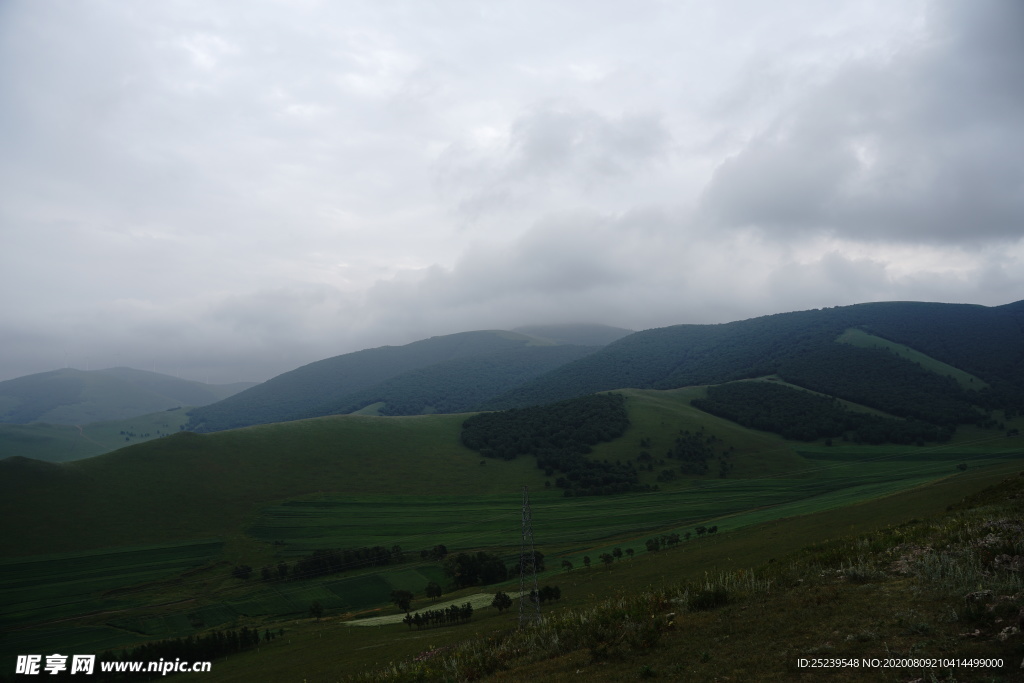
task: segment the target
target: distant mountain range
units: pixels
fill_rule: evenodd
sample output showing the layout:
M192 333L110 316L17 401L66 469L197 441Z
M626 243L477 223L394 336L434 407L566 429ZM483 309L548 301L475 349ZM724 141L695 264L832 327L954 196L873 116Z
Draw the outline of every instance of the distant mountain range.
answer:
M62 370L0 382L0 421L10 423L47 422L76 424L127 417L192 404L186 430L208 432L336 414L412 415L493 410L544 404L591 393L624 388L667 389L770 377L790 388L808 390L897 417L946 426L989 419L992 410L1003 409L1007 416L1024 412L1024 305L1023 301L1000 306L911 302L882 302L777 314L717 325L680 325L637 332L599 325L558 325L466 332L430 338L405 345L368 349L311 363L256 385L212 386L125 368L89 372Z
M563 365L479 406L487 410L541 404L590 393L626 387L666 389L776 375L791 384L874 407L898 415L911 416L928 404L928 417L941 421L969 406L1024 408L1024 305L1024 301L997 307L973 305L910 302L883 302L778 314L718 325L681 325L636 332L576 361Z
M777 314L724 324L671 326L638 332L594 326L525 327L512 331L480 331L437 337L398 347L380 347L323 360L284 374L227 399L192 411L188 429L214 432L235 427L359 411L370 406L377 414L396 415L500 409L542 404L601 391L624 388L665 389L774 376L793 386L867 406L891 415L945 425L979 420L994 407L1024 412L1024 301L1002 306L909 302L882 302Z
M239 383L224 385L212 385L130 368L121 367L102 370L85 371L69 368L34 374L0 382L0 423L25 424L36 422L71 425L111 420L119 420L182 406L200 406L219 401L250 387L254 383Z
M534 334L500 330L474 331L430 338L401 346L385 346L341 355L302 366L220 402L190 411L189 430L206 432L355 411L380 402L380 414L399 415L465 411L546 372L597 351L601 345L630 334L629 330L601 325L556 325L528 327Z

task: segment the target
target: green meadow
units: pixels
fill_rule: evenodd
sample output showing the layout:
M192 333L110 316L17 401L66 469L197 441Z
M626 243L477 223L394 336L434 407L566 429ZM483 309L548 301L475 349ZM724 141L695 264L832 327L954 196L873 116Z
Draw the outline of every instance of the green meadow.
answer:
M0 424L0 457L15 455L50 462L64 462L89 458L122 448L127 445L140 443L178 432L188 420L187 416L188 406L124 419L95 422L78 425L35 423L21 425L13 424Z
M511 461L484 460L458 443L463 414L408 417L338 416L203 435L180 433L92 458L58 465L8 461L0 477L0 527L6 546L0 568L0 598L5 606L0 646L4 661L15 654L68 650L91 651L229 626L274 627L304 623L308 606L317 601L334 617L393 612L388 597L396 588L420 595L428 582L449 583L437 563L420 560L419 551L443 543L451 552L487 550L514 562L521 539L522 486L529 486L535 544L548 558L544 581L560 576L562 559L578 567L615 547L635 550L638 566L665 572L653 559L640 562L646 538L667 533L686 534L699 525L717 525L716 536L686 543L686 551L711 563L717 547L730 558L772 553L758 530L792 519L835 519L859 525L872 505L907 512L906 500L944 501L993 473L1024 465L1024 439L989 430L966 428L948 445L904 448L794 443L701 413L688 404L702 388L668 391L625 390L631 425L622 438L595 447L589 458L627 461L638 457L643 439L656 459L681 430L706 432L733 450L731 476L683 476L651 493L565 498L528 456ZM402 564L299 581L260 581L258 568L289 561L318 549L401 545L408 557ZM789 542L812 538L826 527L809 522ZM231 568L244 563L256 569L249 581L231 577ZM642 483L654 483L655 472L643 472Z

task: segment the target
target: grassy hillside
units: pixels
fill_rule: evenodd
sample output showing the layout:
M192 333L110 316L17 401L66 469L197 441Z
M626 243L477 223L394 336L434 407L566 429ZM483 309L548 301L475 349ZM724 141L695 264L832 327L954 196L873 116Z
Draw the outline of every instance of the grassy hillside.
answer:
M988 549L993 546L1019 559L1024 549L1020 542L1015 500L1024 494L1024 478L999 476L944 483L850 508L795 518L705 540L557 577L564 595L586 595L546 609L543 624L515 630L514 619L487 612L473 628L429 632L430 647L397 624L377 637L389 643L388 661L346 646L346 637L328 624L297 626L295 637L263 663L278 667L296 666L309 681L339 680L360 681L465 680L619 681L663 678L669 680L1018 681L1023 639L1015 625L1023 602L1020 573ZM260 660L256 654L245 654L217 675L230 681ZM844 662L822 671L799 662L830 659ZM329 654L318 658L312 651L314 633L321 636L316 649ZM363 671L353 674L351 661L365 662ZM362 639L356 647L367 651L369 643Z
M258 424L262 424L327 415L343 410L355 410L363 406L352 405L352 400L359 402L366 392L393 378L437 364L548 345L554 343L513 332L493 330L460 333L432 338L397 347L386 346L338 356L313 363L275 377L262 384L217 403L191 411L190 430L202 432L211 432ZM377 401L367 399L366 404Z
M57 425L45 423L33 423L25 425L0 424L0 458L13 457L23 457L52 462L63 462L88 458L122 448L128 444L139 443L178 432L187 421L186 407L177 407L166 410L121 420L95 422L82 425Z
M419 558L419 551L441 543L451 550L487 550L512 563L518 551L522 485L530 486L535 540L549 560L544 580L558 582L562 559L579 568L617 546L643 555L649 537L692 532L699 524L714 525L723 537L788 517L836 510L952 477L966 482L1021 456L1023 440L978 428L941 447L912 448L799 445L700 412L688 404L705 389L689 388L671 391L629 390L624 392L631 423L622 438L595 446L589 458L651 465L640 477L660 490L644 495L564 497L526 454L509 461L485 459L458 443L463 414L402 417L337 416L202 435L181 433L83 461L56 465L17 458L0 461L0 533L6 539L0 569L0 598L14 606L3 619L9 634L0 639L2 653L57 651L73 646L83 652L152 639L185 636L219 626L292 626L317 601L332 615L382 608L395 588L421 593L429 580L448 584L437 563ZM408 555L402 564L302 581L271 582L233 579L230 568L244 564L256 568L291 562L315 549L371 546L402 547ZM716 437L727 446L732 469L723 479L715 462L707 475L658 480L662 470L674 466L668 453L682 432ZM774 554L793 539L775 539Z
M915 550L927 546L929 534L942 533L946 539L989 533L982 524L1013 512L990 506L1018 493L987 494L962 506L954 518L920 522L1006 475L1004 467L947 478L891 496L784 519L770 519L679 544L675 549L647 553L642 542L650 534L632 534L597 542L577 542L567 554L550 548L539 530L535 535L548 556L548 569L538 577L540 584L561 585L563 600L543 607L549 628L558 627L558 636L540 638L543 647L503 648L475 661L493 663L468 679L490 671L501 680L560 680L584 674L588 680L628 680L653 674L662 677L730 675L749 680L744 671L760 670L759 680L792 680L796 657L855 652L859 656L923 654L930 646L942 649L933 656L1012 656L1020 641L998 641L1001 613L963 613L963 595L979 586L947 587L931 578L928 556L908 566L916 573L902 575L892 568L900 552L916 559ZM138 591L122 593L117 613L92 618L96 624L9 631L0 644L4 654L73 647L76 652L193 632L197 623L209 628L242 625L285 630L285 637L264 644L260 650L217 660L211 681L288 680L297 674L309 681L346 680L407 680L406 671L433 681L441 679L421 662L463 657L457 653L504 644L515 634L515 613L500 615L492 608L479 608L468 625L419 631L398 624L354 629L344 621L355 615L395 614L394 608L376 608L370 603L333 607L322 622L306 617L303 609L314 599L330 600L352 583L357 595L374 585L379 595L399 587L416 588L415 610L434 606L410 580L422 568L413 568L333 581L327 590L307 582L280 585L262 599L238 582L221 584L222 607L180 603L181 589L169 583L160 586L166 604L141 612L130 603L150 597ZM619 640L621 647L603 650L601 631L568 632L565 621L607 623L612 633L624 634L622 605L645 604L645 619L650 620L654 604L675 613L674 628L662 630L648 645ZM706 584L727 589L725 605L692 609L688 600ZM199 543L160 550L180 567L200 558L206 547ZM604 567L596 558L614 547L634 550L635 556ZM476 588L444 595L438 605L463 602ZM128 572L149 549L133 548L122 567ZM15 580L22 568L0 566L0 580ZM972 672L959 670L956 680L1009 680L1013 678L970 678ZM68 558L53 558L54 570L70 567ZM515 591L517 580L486 589ZM187 583L216 570L189 571ZM559 566L563 557L575 562L571 573ZM957 637L981 626L981 638ZM581 555L593 557L593 567L583 568ZM980 501L990 508L966 516ZM284 610L278 618L264 610ZM91 559L94 566L111 559ZM437 649L436 659L423 656Z
M235 536L248 526L263 506L299 496L325 494L352 496L452 496L513 495L524 485L560 500L562 492L544 487L553 479L537 468L533 457L524 455L509 461L486 459L460 444L460 428L467 415L437 415L393 418L347 415L259 426L205 435L183 432L84 460L45 467L25 467L25 459L0 460L0 531L6 540L5 556L68 551L205 536ZM702 387L669 391L625 390L630 424L622 438L594 446L589 459L639 463L641 483L660 484L661 493L720 485L746 487L755 479L806 478L805 471L821 469L816 459L800 455L816 446L743 427L693 408L689 401L704 394ZM657 481L662 469L679 464L667 455L682 431L714 437L723 446L713 458L707 474ZM966 459L997 457L1021 447L1021 437L1006 438L1002 432L978 429L961 433L951 443L929 447L907 447L905 453L956 453ZM863 455L864 464L899 462L899 447L846 445L843 452ZM728 476L720 477L720 460L729 461ZM74 526L54 525L54 521L74 518ZM598 497L615 509L617 497Z
M156 373L125 368L85 371L68 368L44 373L40 373L0 382L0 423L21 424L36 422L70 425L80 425L100 421L119 420L187 405L200 406L215 402L253 385L250 384L210 385L176 378Z

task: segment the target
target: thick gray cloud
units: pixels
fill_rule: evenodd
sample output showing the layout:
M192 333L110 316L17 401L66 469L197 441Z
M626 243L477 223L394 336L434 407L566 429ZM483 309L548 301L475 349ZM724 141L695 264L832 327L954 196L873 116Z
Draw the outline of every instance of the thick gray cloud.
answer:
M640 328L687 322L717 322L786 310L888 299L922 299L997 304L1024 298L1024 121L1022 14L1020 3L955 0L821 3L816 0L701 2L462 3L262 2L246 3L11 0L0 4L0 319L0 379L61 367L129 365L213 381L258 380L329 355L465 330L547 322L591 321Z
M1019 35L1024 26L1024 7L1016 2L959 3L929 5L930 31L921 45L909 45L886 59L845 65L831 80L811 90L717 169L703 199L707 218L728 226L755 226L781 236L825 231L853 238L904 242L935 241L967 244L995 240L1018 239L1024 232L1024 139L1019 122L1024 119L1024 44Z

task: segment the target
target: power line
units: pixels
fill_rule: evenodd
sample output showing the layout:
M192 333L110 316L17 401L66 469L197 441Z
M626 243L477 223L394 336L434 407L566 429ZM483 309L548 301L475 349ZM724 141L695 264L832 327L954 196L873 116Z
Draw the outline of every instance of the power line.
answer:
M536 574L536 557L533 538L532 519L527 486L523 486L522 521L522 538L520 556L520 586L519 609L519 626L523 627L527 622L539 622L541 617L540 613L539 592ZM528 609L526 604L528 600L532 604L532 608ZM528 583L531 590L527 591ZM526 577L529 570L529 579Z

